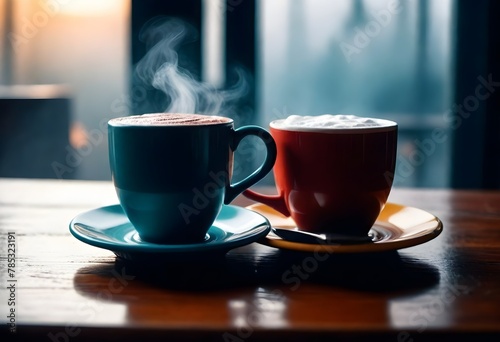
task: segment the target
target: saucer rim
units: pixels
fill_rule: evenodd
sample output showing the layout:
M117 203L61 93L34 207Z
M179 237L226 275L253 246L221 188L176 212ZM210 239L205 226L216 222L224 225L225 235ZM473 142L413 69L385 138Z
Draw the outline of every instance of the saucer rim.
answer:
M224 205L221 209L221 211L228 207L235 209L239 212L246 211L259 216L263 220L259 224L253 225L242 232L234 233L214 224L219 220L215 220L213 225L209 228L208 233L215 228L220 230L226 234L221 240L184 244L156 244L148 242L127 245L127 244L118 244L86 235L76 229L75 225L90 225L81 222L81 218L91 213L109 208L118 210L120 215L126 216L120 204L113 204L92 209L81 213L75 216L69 223L69 231L78 240L86 244L96 247L109 250L119 256L125 254L146 254L151 255L155 254L164 255L179 254L208 253L216 251L226 251L255 242L264 237L269 233L271 226L267 218L260 214L242 207L231 205ZM131 230L135 229L128 219L121 229L124 231L124 235ZM234 237L234 235L241 235L236 238L227 241L228 237Z
M393 207L418 211L433 217L425 222L411 228L414 228L430 222L435 222L433 227L420 230L426 234L414 236L414 235L404 238L400 238L356 244L337 244L333 245L304 243L289 241L281 238L271 231L263 238L257 242L267 246L282 249L306 252L324 252L332 254L365 253L392 251L416 246L425 243L434 239L442 233L443 229L443 223L438 217L422 209L391 202L387 202L384 208ZM271 207L261 203L255 203L246 207L247 209L252 210L266 217L272 226L272 219L265 214L260 208L267 208L274 211ZM401 228L385 220L383 221L377 219L372 229L376 229L376 226L390 225L401 232L405 232L408 228ZM270 215L277 216L284 216L277 212Z

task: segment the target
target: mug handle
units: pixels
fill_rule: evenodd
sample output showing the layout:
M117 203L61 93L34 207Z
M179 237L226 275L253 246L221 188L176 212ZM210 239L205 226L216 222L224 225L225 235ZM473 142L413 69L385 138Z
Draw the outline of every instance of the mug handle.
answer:
M226 191L224 200L224 204L228 204L234 200L237 196L260 180L272 170L276 159L277 151L275 142L271 135L264 129L260 127L251 125L239 128L234 131L233 139L232 141L231 148L234 152L243 138L247 136L252 135L259 137L264 143L267 151L265 159L261 166L256 170L244 179L234 184L230 184L226 185Z
M276 195L267 195L261 194L249 189L248 189L243 192L244 196L250 199L255 201L260 202L272 208L287 217L291 215L286 205L283 193Z

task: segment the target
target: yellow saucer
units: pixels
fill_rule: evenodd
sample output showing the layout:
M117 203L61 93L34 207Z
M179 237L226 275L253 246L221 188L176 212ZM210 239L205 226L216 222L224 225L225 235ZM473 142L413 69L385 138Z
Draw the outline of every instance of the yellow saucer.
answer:
M395 250L409 247L421 244L433 239L441 233L443 228L442 222L435 216L423 210L392 203L387 203L370 231L373 236L373 242L354 244L310 244L287 241L270 232L267 236L259 241L259 242L272 247L307 252L346 253L358 253L375 252ZM273 227L296 229L296 225L292 218L288 218L266 205L258 203L246 207L266 217L270 222Z

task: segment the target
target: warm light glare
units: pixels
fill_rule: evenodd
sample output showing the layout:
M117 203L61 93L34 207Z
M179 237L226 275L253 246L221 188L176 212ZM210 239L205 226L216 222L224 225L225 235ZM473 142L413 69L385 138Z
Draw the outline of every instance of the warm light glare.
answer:
M80 149L84 147L89 144L88 138L88 134L86 129L82 122L75 122L71 126L69 138L71 146L76 149Z
M121 8L126 1L122 0L69 0L67 1L61 1L61 13L66 15L81 16L91 16L106 15L115 12Z

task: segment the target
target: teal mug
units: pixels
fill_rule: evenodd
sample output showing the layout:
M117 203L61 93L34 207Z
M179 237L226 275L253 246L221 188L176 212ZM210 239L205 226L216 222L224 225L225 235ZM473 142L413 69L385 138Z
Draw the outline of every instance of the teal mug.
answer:
M246 126L235 130L233 120L225 117L190 114L160 114L139 115L113 119L108 122L109 140L109 158L113 182L121 205L128 218L144 241L163 244L196 243L203 241L207 232L215 220L221 209L223 204L228 204L243 191L262 179L273 167L276 157L276 146L270 134L259 126ZM250 134L262 138L267 150L267 155L261 166L246 178L235 184L231 184L233 153L242 139Z

